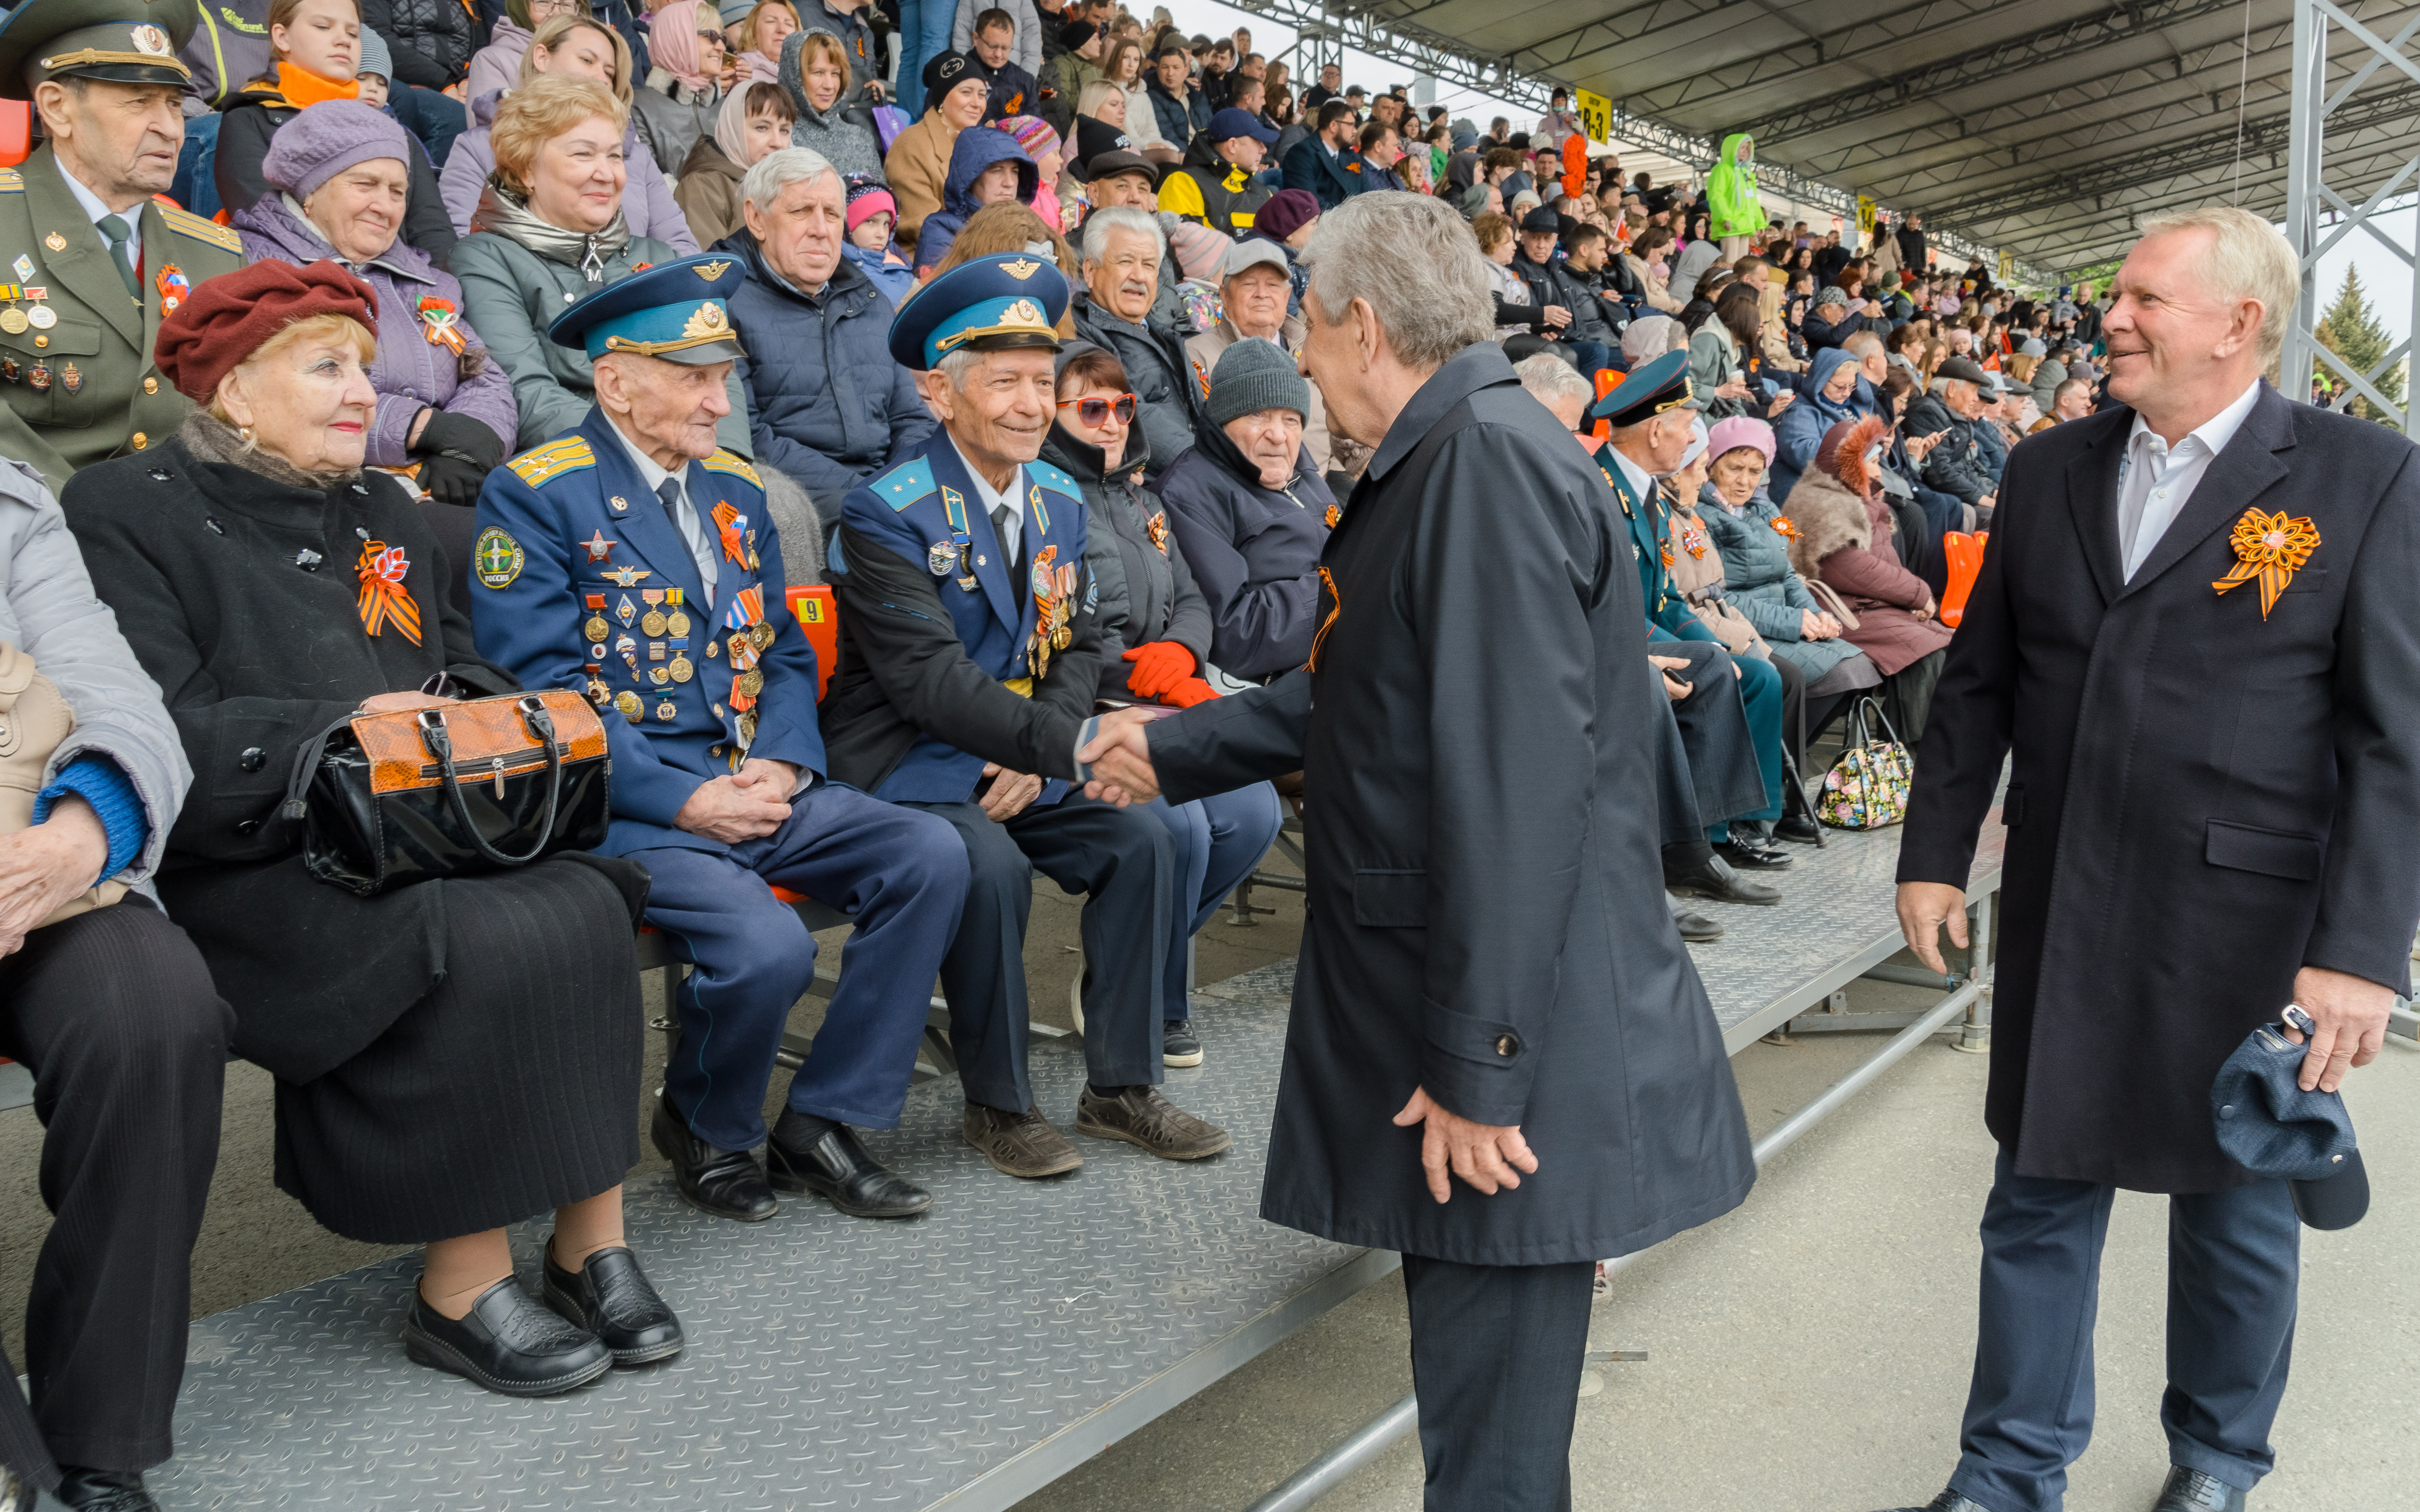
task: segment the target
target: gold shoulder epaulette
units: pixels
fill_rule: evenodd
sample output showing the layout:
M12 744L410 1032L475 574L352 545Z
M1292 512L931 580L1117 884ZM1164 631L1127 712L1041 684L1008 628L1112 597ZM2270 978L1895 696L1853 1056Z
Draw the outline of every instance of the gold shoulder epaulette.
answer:
M525 483L535 487L562 475L594 467L597 463L594 453L585 438L572 436L546 443L513 458L507 465Z
M720 449L702 461L706 470L734 474L742 477L762 492L764 486L761 477L749 462L726 449Z
M24 183L21 174L13 168L0 169L0 193L21 193L24 192Z
M241 245L239 234L232 227L221 225L178 208L163 204L157 206L168 229L190 238L209 242L230 252L240 253Z

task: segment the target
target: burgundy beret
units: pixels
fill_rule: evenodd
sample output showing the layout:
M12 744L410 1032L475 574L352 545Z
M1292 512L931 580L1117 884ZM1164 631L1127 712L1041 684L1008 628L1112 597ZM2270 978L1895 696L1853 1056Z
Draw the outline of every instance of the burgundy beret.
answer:
M204 280L161 324L155 346L155 363L175 388L198 404L208 404L224 375L248 359L277 332L297 321L326 313L349 316L376 335L375 294L370 286L330 259L301 266L267 259Z

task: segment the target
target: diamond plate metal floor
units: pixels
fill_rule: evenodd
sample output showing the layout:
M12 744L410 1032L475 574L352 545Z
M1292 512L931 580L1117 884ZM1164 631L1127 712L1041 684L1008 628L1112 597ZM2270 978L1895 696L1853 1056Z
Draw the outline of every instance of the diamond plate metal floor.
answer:
M686 1208L662 1176L628 1189L628 1237L689 1334L684 1355L549 1401L510 1400L409 1363L396 1335L417 1259L380 1264L195 1322L176 1427L179 1456L150 1477L165 1508L714 1508L720 1511L1007 1506L1386 1273L1395 1260L1264 1224L1256 1214L1285 1020L1244 1001L1270 999L1269 984L1239 979L1196 1008L1210 1062L1169 1076L1172 1096L1234 1133L1234 1149L1198 1165L1165 1163L1126 1145L1078 1138L1087 1165L1065 1180L1032 1184L1000 1176L960 1141L954 1080L915 1088L902 1128L867 1142L935 1191L933 1212L907 1224L849 1221L815 1199L791 1199L762 1227L718 1222ZM1032 1063L1041 1107L1069 1127L1082 1063L1073 1044L1036 1044ZM543 1223L514 1232L523 1281L534 1284Z

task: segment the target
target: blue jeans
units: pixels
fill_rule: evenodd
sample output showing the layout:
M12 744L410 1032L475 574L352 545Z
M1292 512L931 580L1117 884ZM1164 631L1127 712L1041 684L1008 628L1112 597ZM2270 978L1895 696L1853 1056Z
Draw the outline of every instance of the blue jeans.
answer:
M1602 342L1573 340L1566 343L1574 348L1580 372L1592 379L1596 372L1613 365L1611 348Z
M1249 873L1268 850L1281 825L1281 808L1273 786L1258 783L1174 807L1158 798L1147 805L1167 828L1173 842L1174 923L1163 980L1163 1013L1169 1022L1189 1019L1187 981L1189 940L1212 918L1220 901Z
M955 0L900 0L899 33L902 50L897 85L898 104L910 122L921 119L927 102L921 74L927 62L949 51L956 8Z
M184 135L169 195L191 213L208 219L215 216L222 207L215 188L214 172L215 150L223 116L214 113L184 118Z
M2004 1148L1981 1224L1983 1256L1976 1365L1962 1432L1962 1458L1949 1487L1993 1512L2058 1512L2066 1485L2066 1467L2086 1451L2094 1418L2093 1345L2100 1260L2116 1188L2088 1181L2018 1176ZM2286 1387L2296 1315L2300 1227L2286 1181L2271 1180L2224 1191L2171 1196L2165 1390L2160 1413L2172 1461L2248 1491L2274 1466L2268 1436Z

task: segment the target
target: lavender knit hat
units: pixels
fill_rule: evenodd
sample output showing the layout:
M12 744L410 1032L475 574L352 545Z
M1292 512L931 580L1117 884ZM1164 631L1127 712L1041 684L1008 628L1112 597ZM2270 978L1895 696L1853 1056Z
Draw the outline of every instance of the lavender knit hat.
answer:
M408 132L395 118L357 100L337 100L319 102L301 112L276 130L261 165L266 181L303 200L338 173L365 162L388 158L411 164Z

